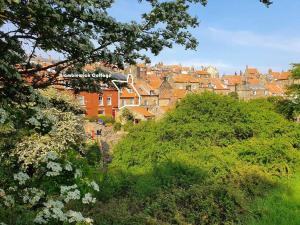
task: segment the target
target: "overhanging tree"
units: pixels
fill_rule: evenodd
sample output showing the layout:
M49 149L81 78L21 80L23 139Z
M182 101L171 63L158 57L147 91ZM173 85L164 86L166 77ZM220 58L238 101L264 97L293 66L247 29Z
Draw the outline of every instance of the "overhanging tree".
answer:
M142 4L150 4L149 12L142 14L140 21L124 22L119 21L112 17L107 10L113 7L114 0L92 0L88 1L80 0L67 1L51 0L35 0L31 1L25 0L0 0L0 53L0 81L1 87L0 98L15 97L22 93L27 97L30 93L30 88L25 86L22 79L25 75L36 76L40 71L45 71L44 75L47 79L35 83L34 87L38 88L57 83L59 73L66 68L80 68L85 64L100 61L108 65L115 65L122 69L125 63L134 64L138 59L149 60L143 52L147 51L157 55L163 48L171 48L174 43L182 45L187 49L196 49L197 41L187 29L194 28L199 24L197 18L190 15L188 11L190 4L197 4L207 5L207 0L175 0L169 1L147 0L137 0ZM30 62L38 50L47 51L53 50L64 55L64 59L47 66L32 65ZM268 6L272 3L268 0L259 0ZM31 50L29 54L25 52L25 47ZM50 69L56 70L50 74L46 71ZM14 66L18 64L18 69Z

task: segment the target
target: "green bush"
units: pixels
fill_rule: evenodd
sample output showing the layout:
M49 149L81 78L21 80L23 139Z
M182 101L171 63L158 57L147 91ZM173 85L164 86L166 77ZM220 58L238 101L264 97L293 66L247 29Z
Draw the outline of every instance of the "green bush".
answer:
M115 123L115 120L112 116L108 115L100 115L102 114L98 115L98 118L102 120L105 124L111 124L111 125Z
M98 121L98 117L96 116L86 116L86 119L90 122L97 122Z
M125 129L130 131L127 136L116 145L114 149L113 161L109 168L109 172L103 181L102 190L98 197L104 200L101 205L101 209L109 207L113 208L122 205L117 214L113 216L107 209L104 213L97 210L96 222L100 224L153 224L160 225L183 224L248 224L243 221L244 216L249 214L249 209L252 201L267 196L272 190L276 189L283 180L292 176L297 170L300 161L299 150L300 129L298 125L287 120L281 115L277 113L271 102L267 100L259 100L247 102L240 101L228 96L221 96L210 93L205 93L201 95L189 95L177 104L176 108L159 121L151 121L132 126L131 122L125 125Z
M115 123L114 124L114 128L113 126L114 130L115 131L120 131L122 126L121 123L117 122Z

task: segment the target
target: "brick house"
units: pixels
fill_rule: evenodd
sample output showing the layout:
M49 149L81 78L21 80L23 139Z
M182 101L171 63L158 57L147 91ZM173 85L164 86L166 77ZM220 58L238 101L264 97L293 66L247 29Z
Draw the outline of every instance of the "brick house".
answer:
M77 99L78 99L81 105L85 110L86 114L86 116L90 117L94 117L100 115L98 114L113 116L114 118L118 109L118 90L114 88L106 88L102 90L102 93L97 93L81 92L77 95Z

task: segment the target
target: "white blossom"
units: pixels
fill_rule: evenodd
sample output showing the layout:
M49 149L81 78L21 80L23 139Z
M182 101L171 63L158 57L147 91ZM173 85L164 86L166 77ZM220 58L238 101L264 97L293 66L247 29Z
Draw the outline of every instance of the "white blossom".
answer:
M60 164L59 163L50 161L50 162L47 163L47 168L51 170L52 171L48 171L46 174L46 176L58 176L62 170L62 168Z
M68 171L72 171L73 170L72 166L70 162L68 162L65 166L65 170Z
M21 172L18 173L13 175L15 181L16 179L19 183L21 185L25 184L26 180L28 180L30 178L27 173Z
M82 176L82 173L80 169L76 169L74 176L76 179L79 178L83 177Z
M15 202L13 197L10 195L6 195L2 198L4 199L4 204L5 206L10 207L14 206Z
M66 203L70 201L71 200L76 200L80 199L80 192L77 188L77 187L76 183L75 185L69 186L61 186L61 196L64 197L64 200Z
M89 186L93 188L95 191L99 191L99 187L97 183L95 181L91 181L93 182L89 183Z
M74 211L70 210L67 213L68 218L68 222L70 223L77 222L84 222L88 224L92 224L93 222L94 221L90 218L84 218L83 215L79 212Z
M45 161L47 162L49 160L56 160L58 158L58 154L56 152L52 151L48 152L45 156Z
M63 209L64 205L61 201L48 200L46 203L44 203L45 208L37 214L36 218L34 220L35 223L42 224L47 224L50 219L56 219L63 222L66 221L67 218L64 213L62 209Z
M91 194L90 193L86 193L84 197L82 199L82 203L84 204L95 203L96 202L96 198L93 198Z
M34 205L39 202L41 198L45 195L45 192L36 188L27 188L25 189L24 190L23 197L23 201L25 204L28 203L32 205Z

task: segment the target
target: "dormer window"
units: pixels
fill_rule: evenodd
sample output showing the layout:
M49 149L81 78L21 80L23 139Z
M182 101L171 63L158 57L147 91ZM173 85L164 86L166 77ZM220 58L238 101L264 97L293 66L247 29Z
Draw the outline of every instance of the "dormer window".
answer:
M133 90L128 88L127 89L128 93L133 93Z
M150 95L154 95L155 94L153 90L150 90Z

